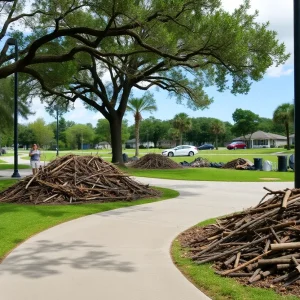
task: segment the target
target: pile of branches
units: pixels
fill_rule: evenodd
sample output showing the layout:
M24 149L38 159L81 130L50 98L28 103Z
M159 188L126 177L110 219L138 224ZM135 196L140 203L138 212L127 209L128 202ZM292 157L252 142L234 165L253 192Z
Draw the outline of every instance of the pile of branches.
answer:
M208 159L200 157L197 157L194 161L189 163L189 162L186 161L180 162L180 165L187 167L210 167L211 165Z
M53 203L57 204L74 203L101 202L128 201L142 198L159 196L159 192L148 187L148 185L144 185L134 181L114 166L97 156L85 156L67 155L56 159L49 164L44 168L39 170L36 175L26 177L8 189L0 193L0 202L39 204L46 204Z
M222 166L222 168L227 169L247 169L253 167L253 163L247 159L239 158L231 161Z
M277 284L285 287L291 285L296 285L299 291L300 282L297 282L300 278L300 189L290 189L274 191L265 188L268 192L257 206L235 214L218 219L216 223L190 232L186 232L182 239L183 246L189 248L188 256L198 264L213 262L218 274L226 276L237 277L241 277L251 283L262 281L267 282L267 286L273 286Z
M200 157L197 157L194 161L190 163L190 166L193 167L210 167L210 163L208 159Z
M168 157L163 156L159 154L149 153L151 154L147 154L131 164L131 167L135 168L146 169L172 169L181 168L181 166Z

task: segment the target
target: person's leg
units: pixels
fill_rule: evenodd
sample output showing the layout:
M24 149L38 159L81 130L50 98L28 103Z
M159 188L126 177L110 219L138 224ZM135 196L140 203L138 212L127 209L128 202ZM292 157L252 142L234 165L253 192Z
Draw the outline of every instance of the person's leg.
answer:
M34 162L32 161L30 161L30 163L32 170L32 174L35 175L35 169Z
M37 168L37 162L33 161L31 161L31 165L33 174L34 176L36 174L38 169Z

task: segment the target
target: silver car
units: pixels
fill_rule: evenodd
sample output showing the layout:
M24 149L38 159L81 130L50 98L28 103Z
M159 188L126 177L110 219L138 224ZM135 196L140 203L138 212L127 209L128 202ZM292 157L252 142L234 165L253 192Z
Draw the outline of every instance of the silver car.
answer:
M179 145L179 146L172 148L163 150L162 153L163 156L167 156L171 157L176 156L193 156L199 152L195 146L185 145Z

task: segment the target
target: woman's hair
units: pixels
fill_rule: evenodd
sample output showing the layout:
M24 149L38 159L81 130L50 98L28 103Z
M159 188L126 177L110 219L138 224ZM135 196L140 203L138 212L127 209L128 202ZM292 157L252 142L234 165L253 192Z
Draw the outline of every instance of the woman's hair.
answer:
M33 149L35 145L36 146L37 146L38 149L38 145L37 144L33 144L31 148Z

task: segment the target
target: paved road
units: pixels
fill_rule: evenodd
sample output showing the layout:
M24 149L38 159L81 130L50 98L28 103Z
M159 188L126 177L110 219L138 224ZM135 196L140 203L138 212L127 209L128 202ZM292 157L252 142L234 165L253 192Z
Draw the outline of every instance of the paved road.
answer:
M0 299L7 300L33 300L37 299L46 300L80 300L84 299L93 300L199 300L208 298L183 277L173 264L169 252L172 241L179 233L202 220L236 211L256 204L265 193L263 186L276 189L292 187L292 183L239 183L179 181L139 178L144 183L176 189L180 191L180 196L174 199L106 212L85 217L65 223L45 231L33 237L14 250L3 262L0 266Z

